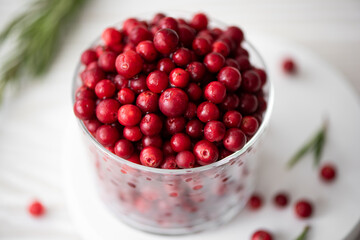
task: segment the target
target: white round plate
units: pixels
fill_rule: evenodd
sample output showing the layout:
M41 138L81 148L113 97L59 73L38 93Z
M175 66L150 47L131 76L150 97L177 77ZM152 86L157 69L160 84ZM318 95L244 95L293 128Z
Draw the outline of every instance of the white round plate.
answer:
M353 239L360 219L360 160L360 114L359 99L341 74L307 50L301 47L282 40L266 36L253 35L249 39L264 58L268 68L268 73L275 86L275 104L269 131L263 146L263 160L260 167L257 191L264 197L265 205L255 213L245 209L233 221L218 228L198 234L176 237L180 240L212 239L250 239L252 233L261 227L272 232L277 240L285 240L294 239L302 230L305 225L310 224L309 239ZM174 239L170 237L153 235L136 230L120 222L103 206L96 194L91 172L80 136L80 131L75 120L70 123L68 136L65 143L64 170L68 203L72 218L82 236L87 240L95 240L104 239L109 240L126 239L131 240ZM338 168L338 178L332 184L325 184L318 177L318 169L313 166L312 156L308 155L291 170L286 169L286 163L292 155L321 125L324 118L329 120L328 139L323 157L323 162L334 162ZM300 198L308 198L313 202L315 209L313 217L305 221L297 219L293 212L293 203ZM291 204L283 210L276 209L271 201L273 195L280 190L288 192L291 197ZM294 75L286 75L281 71L280 64L285 55L295 59L299 71Z

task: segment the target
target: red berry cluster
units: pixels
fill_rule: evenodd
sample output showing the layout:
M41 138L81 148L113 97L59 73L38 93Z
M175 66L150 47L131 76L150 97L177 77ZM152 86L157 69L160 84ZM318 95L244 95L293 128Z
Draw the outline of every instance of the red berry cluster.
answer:
M258 130L266 105L262 88L266 82L266 74L264 70L254 67L249 60L249 54L242 46L244 36L242 30L234 26L223 29L208 27L208 17L200 12L189 21L169 17L157 13L151 21L143 21L133 18L127 19L123 24L122 29L106 28L102 34L102 40L104 44L85 51L80 58L85 67L80 76L83 84L76 92L74 108L75 115L82 120L89 131L102 145L120 157L136 163L151 167L159 167L168 169L187 168L210 164L241 149Z

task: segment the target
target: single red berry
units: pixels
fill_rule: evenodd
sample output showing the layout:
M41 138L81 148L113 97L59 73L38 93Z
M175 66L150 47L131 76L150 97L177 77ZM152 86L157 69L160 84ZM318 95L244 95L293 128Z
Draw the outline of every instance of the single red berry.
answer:
M96 132L96 138L100 144L101 144L105 146L110 146L114 145L116 141L120 138L120 135L117 128L113 126L109 125L103 125L99 127Z
M232 67L227 66L222 68L217 76L218 81L222 83L223 83L227 90L231 91L235 91L240 87L242 80L239 70L233 67Z
M158 70L156 70L152 72L147 76L146 81L147 86L149 89L150 90L155 93L160 93L165 89L168 87L168 83L169 81L168 77L166 73Z
M239 128L241 125L242 120L242 116L239 112L234 110L230 110L225 113L223 117L223 122L227 128Z
M334 165L327 163L322 166L320 172L320 176L324 181L329 182L333 181L336 177L336 167Z
M31 202L29 206L28 207L28 212L34 217L38 217L42 216L45 212L45 208L42 203L36 200L32 202Z
M76 90L75 97L76 100L87 99L91 99L95 100L96 99L96 95L93 90L89 89L85 86L82 86Z
M239 70L239 65L235 59L231 58L227 58L225 62L225 66L233 67Z
M180 152L188 150L192 149L191 148L191 141L189 136L183 133L176 133L176 134L172 136L170 142L172 149L176 152Z
M137 26L141 25L141 24L137 19L133 18L129 18L125 20L123 24L123 28L124 32L128 35L131 31L131 30Z
M123 134L124 138L132 142L140 141L143 136L141 131L139 127L137 126L133 126L131 127L124 127L123 132Z
M238 62L239 68L240 71L243 72L250 69L251 67L250 60L249 62L249 57L245 55L240 55L242 56L236 57L236 61Z
M295 203L295 212L298 217L303 219L308 218L312 215L313 209L311 202L308 201L308 200L302 199L304 200L300 200Z
M159 116L153 113L152 113L145 115L142 119L140 123L140 128L143 134L147 136L152 136L156 135L160 133L163 125L162 121Z
M176 163L179 168L193 168L195 163L195 157L192 152L188 151L181 151L183 152L179 152L176 156Z
M212 52L216 52L219 53L225 57L227 57L229 55L230 51L230 49L228 45L223 41L219 40L220 41L215 41L212 45Z
M84 65L88 65L93 62L96 61L97 61L98 58L96 53L95 51L91 49L88 49L84 51L81 56L81 61Z
M185 47L190 48L192 47L192 43L195 37L196 31L191 27L185 24L179 24L179 28L178 32L180 41Z
M162 164L161 163L161 168L164 169L178 169L178 167L176 163L176 157L172 155L168 156L166 156Z
M85 86L89 88L90 89L95 89L96 84L101 80L105 78L105 74L100 67L96 67L85 71L81 74L81 78Z
M195 102L201 99L203 93L201 87L197 84L193 82L190 82L186 89L186 92L188 96L191 101L195 101Z
M141 71L143 66L143 61L140 55L135 52L136 51L129 50L119 55L116 59L115 65L116 67L117 72L127 78L129 78L133 77Z
M193 152L196 158L197 163L201 165L207 165L212 163L218 160L219 156L219 152L218 149L215 144L210 142L207 140L202 140L198 142L194 145Z
M134 152L134 148L133 144L129 141L125 139L121 139L115 143L114 150L115 154L120 157L126 159L130 158Z
M233 110L237 109L239 107L240 101L239 97L236 94L232 93L228 93L224 100L221 104L221 109L226 111Z
M168 134L173 135L177 133L182 132L185 128L186 121L185 118L180 116L181 117L175 117L167 118L165 122L165 127Z
M159 13L155 14L155 15L151 21L151 24L154 25L158 24L161 19L167 16L164 15L166 14L160 13Z
M259 75L261 82L261 86L265 85L265 84L267 80L267 76L266 72L262 69L260 69L258 68L253 70Z
M172 59L176 65L181 66L186 66L192 60L192 56L190 50L186 48L180 48L174 52L172 56Z
M143 41L150 40L151 40L152 36L151 32L145 27L141 25L140 25L136 27L135 27L131 30L129 35L128 37L131 42L135 45L136 45Z
M246 91L246 92L250 92L253 93L258 91L261 87L262 86L260 77L259 76L256 71L250 70L246 71L245 71L242 76L243 81L242 82L242 89Z
M241 125L241 129L245 134L249 136L253 136L256 132L258 130L259 124L256 118L251 116L245 116L242 120Z
M282 63L283 71L286 73L292 74L296 72L296 65L293 59L289 58L285 58L287 59L284 59Z
M158 167L162 162L163 158L163 154L161 150L157 148L150 146L146 147L140 152L140 161L142 164L143 165L150 167Z
M192 48L195 53L199 56L203 56L207 54L211 51L211 44L209 40L203 37L197 37L193 40L192 44Z
M114 52L106 51L99 56L98 62L98 66L102 69L107 72L113 72L116 70L115 65L115 63L117 56Z
M204 94L205 98L211 102L212 102L216 104L222 103L226 96L226 89L224 85L220 82L218 81L214 81L212 82L211 82L206 86L204 90Z
M118 93L117 98L121 104L130 104L134 102L135 98L135 93L129 88L122 88Z
M206 72L206 68L203 63L194 61L196 62L192 62L187 66L186 71L189 72L191 80L195 82L200 82L204 77Z
M243 41L244 37L243 31L239 28L235 26L229 26L226 31L223 33L224 35L229 37L234 40L237 45L238 45Z
M142 74L140 74L133 78L129 81L129 85L130 89L134 91L137 94L139 94L147 90L148 90L146 82L146 75Z
M257 210L262 207L262 198L261 196L257 194L253 194L250 198L248 202L248 206L253 210Z
M107 46L113 45L121 42L122 38L122 36L120 32L114 28L107 28L103 31L102 35L102 39Z
M108 98L112 97L115 93L116 92L116 88L115 84L112 81L105 79L98 82L95 87L95 92L98 98L101 99Z
M115 84L117 89L119 90L121 89L129 86L129 80L123 76L118 74L118 75L115 76L113 82L114 80L114 84Z
M236 128L232 128L228 129L223 139L223 144L226 149L233 152L240 150L246 143L247 139L246 136L240 129Z
M92 118L95 114L95 101L91 99L79 99L81 100L77 100L74 105L74 112L77 118L81 119L82 120L87 120Z
M158 55L158 53L152 41L147 40L139 43L136 47L136 51L144 60L148 62L152 62L156 60Z
M257 97L253 94L247 93L243 93L245 94L241 94L239 100L239 109L241 113L245 115L253 113L257 110L258 106L258 101Z
M192 27L198 31L202 30L207 28L208 23L208 19L206 15L202 13L199 13L194 15L190 22L191 27Z
M153 41L154 43L155 48L161 53L165 55L169 55L171 53L175 51L179 41L179 37L177 33L173 30L168 28L164 28L155 33Z
M194 119L192 118L196 117L197 113L197 107L194 103L190 102L189 101L187 109L185 113L186 114L184 114L187 119Z
M175 155L176 153L176 152L172 150L174 149L172 149L170 141L165 141L167 142L164 142L162 150L163 150L164 156L166 156Z
M157 64L157 69L164 72L168 74L175 68L175 65L173 61L169 58L163 58L159 60Z
M88 120L84 120L84 123L88 131L93 135L95 135L96 131L102 124L99 120L95 118L95 119Z
M273 238L271 234L267 231L263 230L259 230L255 232L252 236L251 240L272 240Z
M178 23L174 18L170 17L166 17L162 18L159 22L158 25L160 28L161 29L170 29L174 31L174 32L178 32Z
M119 123L123 125L128 127L137 125L141 120L141 118L142 114L140 109L136 106L131 104L128 104L121 106L118 112L118 119Z
M288 196L287 194L283 192L280 192L278 193L274 196L273 201L276 206L280 208L283 208L287 206L288 202Z
M159 98L157 94L150 91L146 91L139 94L136 100L136 106L138 106L143 113L149 113L158 111L158 100Z
M162 137L159 135L155 135L153 136L144 136L142 139L142 143L143 147L152 146L157 148L161 148L162 146Z
M181 88L185 88L188 84L190 79L189 73L183 69L181 68L176 68L172 70L169 76L170 84L175 87Z
M217 120L219 118L220 114L218 107L213 103L209 102L204 102L200 104L197 109L197 116L201 122L206 122L213 120Z
M188 102L188 97L186 93L182 90L178 88L169 88L164 91L161 95L159 99L159 108L162 113L166 116L169 117L176 117L180 116L184 114L187 108Z
M115 123L118 118L118 111L120 107L121 104L117 101L114 99L105 99L101 101L100 101L97 106L96 109L96 116L99 121L106 124Z
M188 122L186 126L186 132L190 137L195 139L198 138L202 137L203 133L203 129L204 125L203 124L200 120L196 119L193 119Z
M204 59L204 63L207 68L211 73L215 73L220 71L220 70L224 65L225 63L225 59L221 54L214 52L207 54Z
M224 138L226 131L225 125L222 122L218 121L210 121L206 123L204 130L204 138L211 142L218 142L222 140Z

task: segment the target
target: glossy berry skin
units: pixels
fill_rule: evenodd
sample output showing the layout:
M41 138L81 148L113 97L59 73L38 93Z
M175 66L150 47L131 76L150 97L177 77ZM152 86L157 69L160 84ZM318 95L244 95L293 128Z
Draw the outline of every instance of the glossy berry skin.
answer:
M226 149L233 152L240 150L246 143L247 138L246 137L246 136L240 129L236 128L231 128L227 130L225 135L223 139L223 144Z
M95 101L91 99L80 99L75 102L74 107L73 109L76 116L78 118L82 120L87 120L92 118L95 114Z
M202 137L203 133L204 125L201 121L197 119L193 119L188 122L186 126L186 132L190 137L195 139L198 138Z
M185 128L186 121L184 117L173 117L171 118L167 118L165 122L165 127L168 134L173 135L177 133L182 132Z
M239 128L241 125L242 120L242 116L239 112L234 110L230 110L225 113L223 117L223 122L227 128Z
M188 84L190 80L190 77L188 72L181 68L176 68L172 70L169 76L169 80L171 85L175 87L181 88L185 88Z
M101 68L97 67L84 71L81 75L81 78L84 84L84 85L90 89L95 89L96 84L101 80L105 78L105 75Z
M253 69L258 75L260 78L262 87L263 86L263 84L264 86L267 81L267 76L266 72L262 69Z
M224 84L224 85L228 91L235 91L240 87L242 80L239 70L233 67L232 67L227 66L222 68L217 76L218 81Z
M205 139L211 142L217 142L221 141L224 138L226 131L225 125L222 122L218 121L208 121L210 122L206 123L204 130L204 135Z
M242 120L241 125L241 129L245 134L249 136L253 136L256 132L258 130L259 124L256 118L251 116L245 116Z
M140 128L143 134L147 136L152 136L157 135L159 134L161 130L163 125L162 121L159 116L153 113L151 113L146 115L142 118L142 119L140 123Z
M98 66L102 69L107 72L113 72L116 70L115 67L115 63L117 56L114 52L106 51L99 56L98 62Z
M221 104L221 109L225 111L234 110L238 109L240 103L240 99L239 98L236 94L230 93L228 93L224 100Z
M261 208L263 203L262 200L261 196L257 194L253 194L250 198L248 202L248 205L251 210L257 210Z
M102 39L107 46L108 46L120 43L122 39L122 36L120 32L114 28L107 28L103 31L102 35Z
M212 163L218 160L219 156L219 152L218 149L215 144L210 142L207 140L202 140L198 142L194 145L193 152L196 158L197 163L201 165L207 165Z
M128 37L131 42L135 45L136 45L143 41L150 40L151 40L152 36L152 35L148 30L146 27L140 25L136 27L131 30L129 35Z
M146 76L142 74L141 75L137 75L134 79L133 77L129 82L129 85L130 89L134 91L137 95L138 94L142 92L148 90L146 82Z
M252 235L251 240L273 240L273 239L272 235L268 232L264 230L259 230L257 231Z
M253 94L247 93L243 93L245 94L241 94L239 100L239 109L241 113L245 115L253 113L257 110L258 106L258 101L257 97Z
M178 88L169 88L164 91L161 95L159 99L159 108L162 113L166 116L169 117L176 117L180 116L184 114L187 108L188 102L188 97L186 93L182 90Z
M195 82L200 82L204 77L206 72L206 68L204 64L200 62L195 62L197 61L193 62L192 62L187 66L186 71L189 72L191 80Z
M136 106L131 104L128 104L121 106L118 112L118 122L124 126L129 127L137 125L141 120L142 115L141 110Z
M320 176L323 181L328 182L332 182L336 177L336 167L332 164L327 163L322 166L320 170Z
M84 65L88 65L93 62L96 61L97 61L98 57L95 51L91 49L88 49L84 51L81 56L81 61Z
M162 59L158 61L157 65L157 69L164 72L168 74L175 68L175 65L173 61L169 58L162 58Z
M196 37L193 42L192 44L192 48L195 53L199 56L203 56L207 54L211 51L211 44L209 40L205 38L201 37Z
M112 81L105 79L98 82L95 87L95 92L97 96L99 99L103 99L112 97L115 93L116 92L116 88L115 84Z
M222 56L226 57L228 56L230 52L230 48L229 47L225 42L220 40L221 41L215 41L212 45L212 52L216 52L221 54Z
M259 76L255 71L249 70L243 73L242 89L247 92L254 93L260 90L261 86L262 86L260 77Z
M95 100L96 99L96 95L93 90L91 90L84 86L82 86L76 90L75 97L76 100L85 99L91 99Z
M186 89L186 93L187 93L190 100L195 102L201 99L203 92L200 86L197 84L193 82L190 82Z
M179 168L193 168L195 163L195 157L191 151L181 151L183 152L179 152L176 156L176 163Z
M156 71L152 72L147 76L146 81L147 86L149 89L150 90L155 93L160 93L165 89L168 87L168 78L167 74L161 71L157 70L154 70Z
M133 126L131 127L124 127L123 132L123 134L124 138L132 142L140 141L143 136L141 131L139 127L137 126Z
M189 136L183 133L177 133L171 137L170 142L172 149L176 152L180 152L188 150L192 149L191 148L191 141Z
M207 68L209 72L214 73L219 72L222 67L223 67L225 63L225 59L221 54L214 52L207 54L204 59L204 63Z
M197 113L197 107L194 103L190 102L189 101L187 109L185 113L186 114L184 114L187 119L194 119L192 118L196 117Z
M313 210L312 204L307 200L303 199L304 200L300 200L295 203L295 207L294 209L296 214L298 218L305 219L311 217Z
M190 48L191 48L193 40L194 40L196 32L193 28L186 24L179 24L179 28L178 32L180 40L180 44L181 42L185 47Z
M41 202L37 201L33 201L33 203L32 201L28 207L28 210L29 214L33 216L34 217L38 217L42 216L45 212L45 208Z
M296 65L292 58L287 58L283 60L282 65L283 70L285 73L292 74L296 72Z
M192 61L192 56L190 50L186 48L180 48L174 52L172 56L172 59L174 63L178 66L185 66L190 63L191 59Z
M217 81L212 81L214 82L210 82L205 88L204 91L204 95L207 100L216 104L222 103L226 96L226 89L224 85L221 82Z
M244 56L240 56L236 58L236 60L239 66L239 70L242 72L243 72L250 69L251 67L251 66L248 56L242 55Z
M150 91L146 91L139 94L136 100L136 106L140 108L140 110L144 113L149 113L158 111L158 100L159 98L157 94Z
M96 119L86 120L84 122L85 126L89 132L93 135L95 135L97 129L102 125L103 125L99 120L95 118Z
M219 118L220 114L218 107L213 103L209 102L204 102L200 104L197 109L197 116L201 122L206 122L213 120L217 120Z
M125 139L121 139L115 143L114 150L115 154L120 157L126 159L130 158L134 152L134 148L133 144L129 141Z
M145 41L141 41L136 47L136 51L144 60L148 62L152 62L156 60L158 56L158 53L152 41L147 40Z
M159 52L165 55L168 55L176 50L179 41L179 37L177 33L174 30L166 28L163 28L156 32L153 39L154 45L158 52Z
M140 55L135 52L136 51L129 50L119 55L116 59L115 65L117 72L127 78L129 78L133 77L141 71L143 67L143 61Z
M207 28L208 22L207 16L206 15L202 13L199 13L194 15L190 22L191 27L192 27L198 31L200 31Z
M116 122L118 118L118 111L120 107L120 103L114 99L105 99L101 101L100 101L97 106L96 109L96 116L99 121L103 123L108 124Z
M178 169L178 167L176 163L176 157L172 155L168 156L166 156L162 164L161 163L161 168L164 169Z
M158 148L153 147L151 146L147 146L149 147L145 147L140 153L140 161L142 165L150 167L157 167L161 164L163 159L163 155L162 151Z
M117 89L119 90L126 87L129 87L129 80L124 77L124 76L117 74L114 78L114 80L113 81Z
M158 25L160 28L161 29L170 29L176 32L178 31L178 24L176 20L174 18L170 17L166 17L162 18L159 22Z
M276 206L280 208L283 208L287 206L288 204L288 195L286 193L280 192L278 193L274 196L273 201Z
M144 136L142 139L142 143L143 147L151 146L155 147L160 148L162 147L162 143L163 143L162 139L160 135L155 135L153 136Z
M135 98L135 93L129 88L122 88L118 93L117 97L118 101L122 104L130 104L134 102Z
M103 125L99 127L96 132L96 138L98 142L106 147L106 146L110 146L114 145L116 141L120 138L120 135L116 127L109 125Z
M241 29L235 26L231 26L227 28L227 29L224 33L224 35L229 37L235 41L237 45L243 41L244 37L244 35Z
M172 149L170 141L166 141L166 143L165 141L162 148L164 156L166 156L175 155L176 153L176 152L172 150L174 149Z

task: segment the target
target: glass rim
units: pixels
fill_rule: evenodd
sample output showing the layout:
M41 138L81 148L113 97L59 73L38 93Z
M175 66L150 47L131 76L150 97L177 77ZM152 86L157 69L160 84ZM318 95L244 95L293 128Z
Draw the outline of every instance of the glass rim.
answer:
M103 153L110 156L116 161L122 164L128 165L133 168L138 170L152 173L163 174L174 174L179 175L193 173L197 173L205 171L214 168L225 165L231 161L234 158L243 154L252 146L257 142L260 137L269 123L271 114L273 109L274 97L274 90L273 85L271 79L267 75L268 93L267 108L264 115L263 119L258 130L249 141L245 144L243 148L222 159L208 165L201 166L193 168L185 169L170 169L154 168L134 163L118 156L107 149L97 141L95 137L91 134L85 126L84 122L80 119L76 118L82 130L90 139L93 144ZM76 84L82 64L79 60L73 77L72 84L72 107L75 102L75 94L77 89ZM263 67L266 72L267 68L265 63L262 57L252 43L246 40L246 37L243 42L245 42L258 57ZM230 26L222 22L211 18L210 17L211 21L216 22L221 25L226 26ZM101 39L98 36L95 41L90 45L92 46Z

